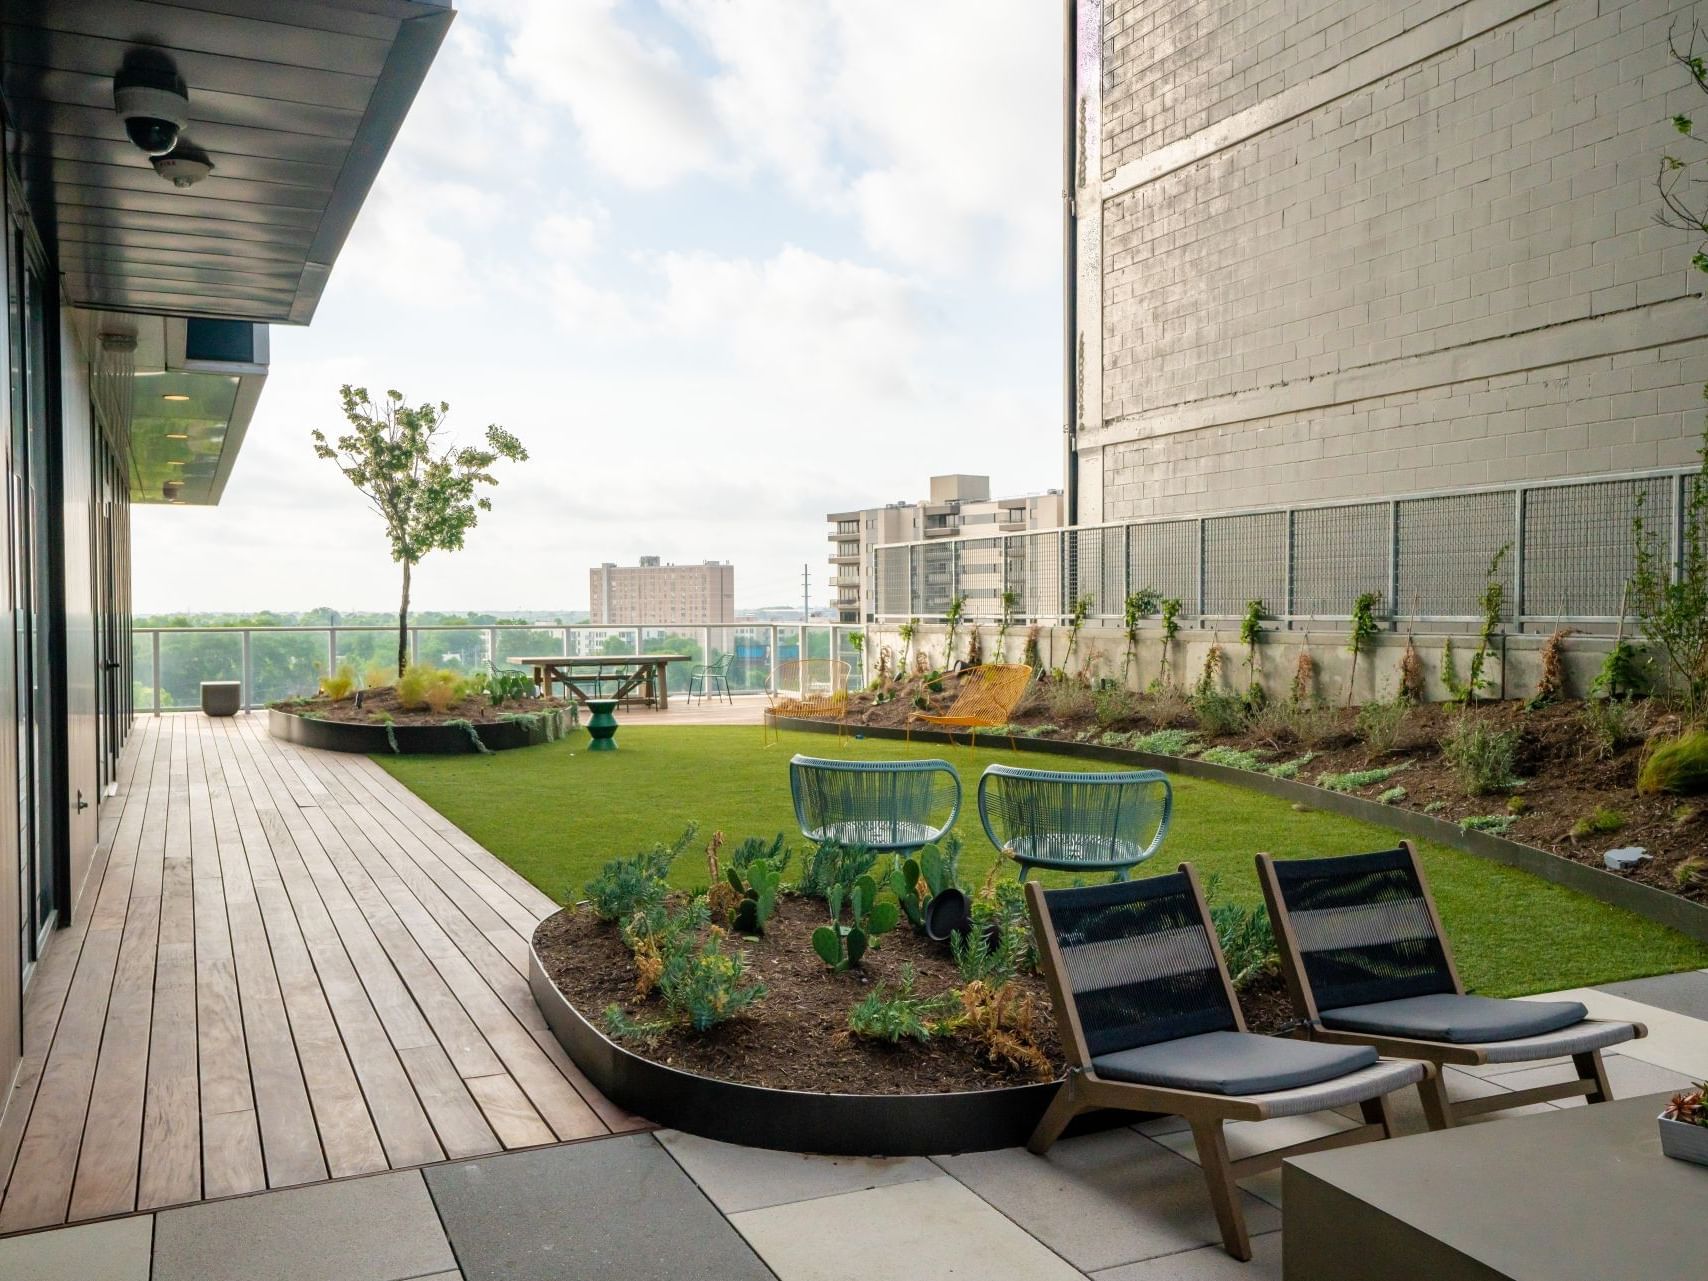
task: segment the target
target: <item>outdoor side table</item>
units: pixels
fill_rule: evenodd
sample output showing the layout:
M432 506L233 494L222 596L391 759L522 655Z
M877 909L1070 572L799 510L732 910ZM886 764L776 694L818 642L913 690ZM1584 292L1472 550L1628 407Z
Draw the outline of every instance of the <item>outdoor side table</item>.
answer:
M1662 1156L1656 1120L1669 1096L1662 1094L1487 1122L1290 1159L1283 1166L1283 1274L1287 1281L1580 1281L1699 1281L1706 1274L1699 1226L1708 1198L1708 1168Z
M200 702L203 713L210 717L224 717L235 716L241 708L241 681L205 681L200 683Z
M619 700L615 698L592 698L585 700L591 714L587 726L590 737L589 751L610 751L618 749L614 739L618 726L614 712Z

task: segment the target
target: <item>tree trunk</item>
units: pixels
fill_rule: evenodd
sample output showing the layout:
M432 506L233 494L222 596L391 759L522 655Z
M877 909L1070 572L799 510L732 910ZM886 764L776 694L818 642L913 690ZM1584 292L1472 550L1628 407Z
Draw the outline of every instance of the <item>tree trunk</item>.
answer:
M403 576L402 591L399 615L399 628L397 662L397 671L400 679L408 666L408 617L410 592L411 564L406 560L403 564Z

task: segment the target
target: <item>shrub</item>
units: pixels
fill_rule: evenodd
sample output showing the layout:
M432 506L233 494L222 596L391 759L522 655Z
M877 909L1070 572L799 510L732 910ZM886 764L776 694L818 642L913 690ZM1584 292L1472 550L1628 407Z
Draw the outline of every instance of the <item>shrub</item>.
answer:
M599 873L586 884L583 891L596 915L606 921L628 921L637 911L662 905L666 891L665 880L673 863L694 839L698 826L691 823L671 846L656 843L649 849L624 858L613 859L604 864Z
M1675 865L1673 872L1675 883L1681 891L1700 887L1708 887L1708 859L1700 856L1690 856Z
M1648 686L1647 662L1631 642L1619 639L1604 657L1600 668L1590 687L1589 693L1590 699L1618 699L1645 692Z
M1248 712L1245 701L1237 694L1207 686L1200 686L1191 699L1192 710L1201 730L1210 735L1231 735L1239 733L1247 724Z
M1694 795L1708 792L1708 731L1699 730L1681 735L1658 745L1643 764L1638 783L1638 791L1643 794L1669 793L1679 795Z
M1398 694L1401 700L1415 705L1424 702L1425 681L1422 663L1412 638L1408 636L1407 643L1400 660Z
M1190 697L1178 688L1171 686L1154 685L1147 690L1143 711L1151 722L1159 727L1178 726L1180 722L1190 719L1194 713Z
M1011 966L1015 972L1031 973L1037 968L1037 953L1022 885L1016 880L996 879L1003 865L1000 859L992 868L985 884L973 898L971 909L972 936L986 938L997 937L1015 940Z
M1485 720L1469 713L1462 713L1457 716L1441 744L1443 756L1468 794L1475 796L1506 790L1516 784L1515 766L1520 737L1519 729L1499 730Z
M1295 779L1301 769L1315 759L1315 753L1307 752L1290 760L1265 767L1262 771L1275 779Z
M1276 965L1278 956L1266 909L1262 904L1248 906L1220 898L1220 877L1212 875L1204 887L1211 918L1235 989L1243 989L1256 978Z
M429 709L436 715L442 715L463 698L464 686L462 678L455 672L448 669L441 669L432 673L423 697Z
M407 669L396 684L396 692L399 703L405 710L414 711L427 707L426 693L437 671L430 667L418 665Z
M959 999L950 991L931 997L919 997L915 991L916 975L910 963L900 967L899 979L893 991L881 983L849 1010L848 1029L857 1037L894 1043L907 1039L924 1042L945 1031L951 1018L960 1008Z
M366 689L377 689L394 685L397 680L397 673L395 667L389 667L379 664L374 664L366 667L363 674L363 684Z
M826 900L833 886L850 884L859 877L871 871L877 860L877 853L867 847L828 841L817 847L807 862L796 888L802 895Z
M1050 717L1057 722L1071 722L1092 717L1096 710L1096 700L1091 690L1074 677L1063 675L1050 681L1046 687L1045 701Z
M1570 829L1571 837L1579 839L1593 835L1610 834L1616 832L1624 826L1625 818L1620 812L1606 807L1599 807L1590 814L1579 818Z
M1322 775L1317 781L1318 786L1337 792L1351 792L1379 783L1385 782L1395 774L1407 768L1411 762L1402 761L1396 765L1343 773Z
M321 678L319 682L319 690L321 694L334 701L339 701L350 696L356 686L356 676L353 666L346 662L338 665L334 673Z
M1517 817L1509 814L1495 814L1468 817L1461 820L1459 825L1462 830L1486 832L1497 835L1504 835L1517 821Z
M1178 729L1163 729L1134 737L1131 741L1131 746L1134 750L1163 755L1186 756L1192 755L1197 750L1197 735L1191 731Z
M1557 628L1550 636L1541 653L1541 668L1536 689L1525 705L1528 710L1535 710L1558 701L1565 696L1566 676L1564 662L1564 640L1576 631L1571 628Z
M1052 723L1047 722L1038 724L1024 730L1024 736L1031 738L1047 737L1061 732L1060 727Z
M1358 710L1354 731L1370 750L1372 756L1386 755L1395 750L1411 714L1411 708L1403 697L1397 696L1389 700L1373 700L1362 705Z
M1294 705L1305 706L1314 703L1316 696L1315 684L1316 676L1316 664L1307 647L1301 648L1296 660L1294 673L1291 679L1290 700Z
M1254 727L1265 739L1274 744L1295 743L1308 749L1318 749L1339 736L1338 715L1333 707L1313 702L1277 701L1266 706L1255 719Z
M745 958L739 950L727 950L723 932L714 928L697 946L676 946L668 952L657 988L669 1009L698 1032L728 1019L764 996L766 990L762 984L743 984Z
M1199 759L1206 762L1233 768L1255 771L1262 769L1261 757L1256 753L1223 746L1214 746L1204 750Z
M786 872L794 851L787 846L784 834L780 832L769 843L758 837L748 837L733 849L730 856L730 864L736 871L743 871L753 862L761 859L773 865L779 873Z
M984 982L971 982L958 991L962 1008L954 1023L957 1033L972 1043L981 1057L993 1063L1025 1073L1040 1081L1048 1081L1053 1075L1053 1068L1037 1043L1038 1032L1036 1003L1031 995L1020 991L1015 984L1009 983L993 988Z
M1579 717L1583 733L1583 751L1594 759L1610 760L1621 747L1642 740L1646 726L1646 709L1640 703L1604 698L1587 700L1583 705Z
M1094 716L1099 728L1108 729L1133 717L1137 711L1137 697L1123 685L1110 684L1097 691L1094 696Z
M998 928L991 930L977 928L950 936L951 952L963 982L983 982L993 987L1001 987L1026 967L1031 941L1029 930Z
M1395 786L1385 790L1378 795L1377 799L1381 804L1388 805L1396 804L1407 797L1409 791L1403 786Z

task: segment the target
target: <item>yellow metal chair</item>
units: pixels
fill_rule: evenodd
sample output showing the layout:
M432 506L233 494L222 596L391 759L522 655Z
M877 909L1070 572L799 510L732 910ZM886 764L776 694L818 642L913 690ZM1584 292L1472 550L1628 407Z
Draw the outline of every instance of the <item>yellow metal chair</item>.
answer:
M1023 664L984 664L964 673L954 701L945 713L916 713L914 719L944 729L968 728L971 738L978 728L994 728L1008 724L1030 685L1033 668Z
M835 713L840 734L847 703L850 665L847 661L825 658L783 661L777 665L775 679L767 691L768 704L763 721L766 741L776 730L776 717L783 715L818 717Z

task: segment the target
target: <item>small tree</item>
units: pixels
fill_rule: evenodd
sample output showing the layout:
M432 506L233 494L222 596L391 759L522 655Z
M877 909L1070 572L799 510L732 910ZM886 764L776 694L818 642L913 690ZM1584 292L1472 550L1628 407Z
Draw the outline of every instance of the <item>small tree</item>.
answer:
M400 677L408 665L408 617L412 571L424 555L435 550L461 550L468 530L476 525L479 512L490 510L491 502L480 490L498 484L490 469L500 458L520 463L529 456L517 438L496 423L486 427L486 448L453 445L441 437L450 406L444 402L410 407L400 392L390 389L377 405L366 388L341 386L341 407L350 429L332 441L318 429L311 431L316 455L333 461L384 520L393 559L403 566L399 622L397 667Z

